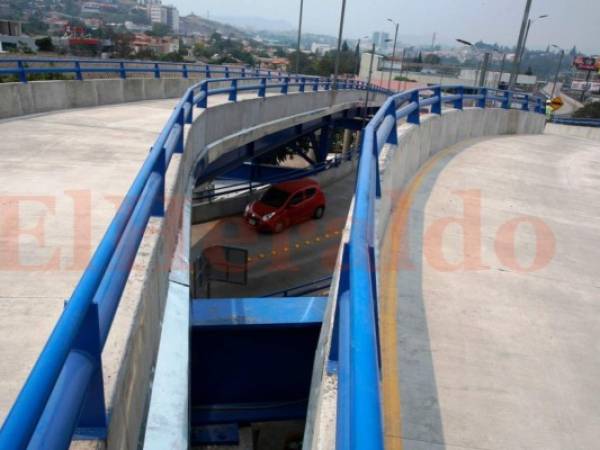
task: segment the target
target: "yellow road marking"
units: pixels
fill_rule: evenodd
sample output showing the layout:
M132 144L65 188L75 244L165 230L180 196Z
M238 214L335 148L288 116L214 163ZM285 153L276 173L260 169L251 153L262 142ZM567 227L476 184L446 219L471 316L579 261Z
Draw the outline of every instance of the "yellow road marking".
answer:
M403 269L400 264L402 248L406 234L411 206L415 196L431 169L447 152L442 151L424 165L411 182L396 204L389 221L390 227L386 232L385 242L391 242L391 248L381 254L381 271L380 314L379 320L381 347L382 369L383 410L386 450L399 450L403 449L399 367L398 362L398 325L397 320L398 284L398 272Z

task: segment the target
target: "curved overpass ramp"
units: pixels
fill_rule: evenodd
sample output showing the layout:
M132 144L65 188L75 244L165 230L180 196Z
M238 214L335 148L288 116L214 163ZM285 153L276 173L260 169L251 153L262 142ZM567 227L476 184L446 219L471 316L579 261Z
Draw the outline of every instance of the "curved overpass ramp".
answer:
M175 100L155 100L26 116L0 121L0 166L3 170L0 271L2 310L0 349L3 362L0 374L0 419L4 419L61 312L127 190L176 104ZM185 154L174 154L165 178L165 218L152 217L144 235L102 355L107 407L111 412L107 446L117 448L133 448L137 445L144 416L152 367L157 352L161 318L169 283L171 259L178 241L179 226L184 226L178 244L185 246L188 217L184 206L191 198L194 169L266 135L347 109L364 105L364 90L323 90L310 92L267 93L265 98L257 98L256 92L240 92L233 103L228 93L211 95L208 109L195 108L191 126L185 128ZM187 277L186 265L173 270ZM380 104L382 100L371 97L371 105Z
M596 349L600 336L597 269L600 251L595 244L600 228L600 207L596 199L600 181L600 145L591 141L546 135L527 135L471 139L442 150L415 175L401 201L394 208L382 244L381 267L381 309L390 313L385 341L395 356L382 373L395 377L383 394L386 412L400 411L400 418L387 422L395 428L386 432L392 448L417 449L459 448L469 449L594 448L599 436L597 425L600 409L594 400L600 393L597 375L600 369L600 358Z

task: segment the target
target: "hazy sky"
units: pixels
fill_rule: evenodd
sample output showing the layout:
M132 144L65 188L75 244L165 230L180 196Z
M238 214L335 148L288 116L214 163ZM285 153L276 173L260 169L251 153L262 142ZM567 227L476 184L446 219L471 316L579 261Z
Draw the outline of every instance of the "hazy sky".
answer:
M435 31L438 35L438 41L446 43L453 41L457 37L472 41L482 40L507 45L515 45L526 0L347 0L345 37L356 38L377 30L392 31L392 25L384 20L388 17L400 21L400 35L430 36ZM531 18L545 13L551 16L533 24L527 45L536 48L545 48L549 42L568 48L574 45L579 49L588 53L600 53L600 0L533 0ZM229 0L209 1L187 0L164 0L176 5L182 14L194 13L205 16L207 9L212 16L245 16L287 21L295 27L297 22L299 0ZM305 0L303 30L337 36L341 0Z

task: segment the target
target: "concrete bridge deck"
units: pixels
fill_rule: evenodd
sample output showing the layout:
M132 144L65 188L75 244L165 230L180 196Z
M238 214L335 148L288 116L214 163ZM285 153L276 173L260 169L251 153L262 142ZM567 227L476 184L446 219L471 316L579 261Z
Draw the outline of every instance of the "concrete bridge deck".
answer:
M471 139L443 150L423 166L396 204L382 244L380 299L386 438L386 448L411 450L460 449L496 450L537 449L595 449L600 436L600 408L597 399L600 394L600 311L598 278L600 211L597 195L600 185L600 144L590 140L552 135L526 135Z
M63 309L63 303L69 297L120 203L177 100L172 99L147 101L34 115L0 121L0 170L2 174L0 189L0 341L0 421L4 419ZM109 356L105 361L109 376L116 370Z

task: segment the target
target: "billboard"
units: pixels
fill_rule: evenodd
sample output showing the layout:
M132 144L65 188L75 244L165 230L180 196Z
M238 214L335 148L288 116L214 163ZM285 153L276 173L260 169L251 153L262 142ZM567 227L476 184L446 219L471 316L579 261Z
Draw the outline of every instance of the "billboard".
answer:
M591 71L600 69L600 59L595 57L578 56L574 59L573 64L578 70Z

